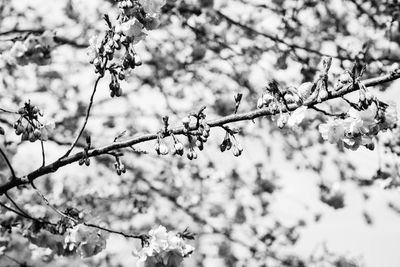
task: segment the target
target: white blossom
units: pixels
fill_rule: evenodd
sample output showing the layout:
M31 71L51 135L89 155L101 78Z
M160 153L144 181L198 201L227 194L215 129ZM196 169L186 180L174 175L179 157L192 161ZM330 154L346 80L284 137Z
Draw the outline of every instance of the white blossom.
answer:
M194 249L193 247L185 243L185 241L174 232L168 232L164 226L159 226L149 231L149 244L144 247L139 251L134 251L133 254L139 258L136 265L138 267L150 267L163 266L176 267L180 266L182 262L184 257L186 257L192 253Z

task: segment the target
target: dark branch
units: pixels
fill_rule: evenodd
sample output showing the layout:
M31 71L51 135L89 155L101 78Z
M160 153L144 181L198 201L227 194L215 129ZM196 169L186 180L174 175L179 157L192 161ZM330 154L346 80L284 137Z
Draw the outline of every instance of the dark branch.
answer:
M36 170L23 177L11 180L0 186L0 195L15 187L29 183L37 178L47 174L55 172L59 168L80 160L84 156L84 152L80 152L73 155L57 160L54 162ZM151 134L146 134L131 138L124 141L114 142L106 146L89 150L87 154L88 157L93 157L107 153L111 151L128 147L144 142L157 139L159 134L153 133ZM213 120L206 121L210 127L218 127L225 124L241 121L252 120L256 118L266 116L275 115L280 112L276 110L272 111L266 108L243 113L235 114ZM400 69L397 70L385 75L375 78L364 80L363 83L366 87L369 87L392 81L400 78ZM358 90L360 88L350 85L339 91L335 91L321 101L339 98L347 94ZM187 129L183 127L169 129L169 134L180 135L187 135ZM304 103L303 106L311 107L318 104L317 100L309 100ZM283 108L282 112L292 111L301 106L294 104L289 106L289 109ZM194 124L189 127L189 131L196 131L197 129Z

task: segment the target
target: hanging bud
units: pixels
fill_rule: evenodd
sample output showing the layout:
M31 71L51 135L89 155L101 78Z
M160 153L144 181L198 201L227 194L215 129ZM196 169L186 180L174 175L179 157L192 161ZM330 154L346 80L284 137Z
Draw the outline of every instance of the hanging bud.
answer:
M189 128L190 121L190 117L185 117L182 119L182 123L183 125L186 129Z
M263 102L262 98L259 98L257 102L257 108L259 108L259 109L263 107Z
M346 72L342 74L339 77L339 82L343 84L345 84L352 83L353 81L352 77L351 77L350 73Z
M174 153L179 155L182 156L184 151L184 147L182 143L178 142L174 144L174 149L175 149Z
M167 155L169 153L169 149L166 144L162 143L160 143L159 148L159 154L163 155Z
M317 101L320 102L327 98L328 97L328 93L325 89L321 89L318 95L318 97Z
M232 150L233 155L236 157L240 156L241 152L235 145Z
M311 82L307 82L303 83L297 88L297 92L299 96L302 101L306 101L310 96L312 93L312 89L314 84Z
M39 139L41 138L41 131L40 130L36 128L33 133L36 138Z

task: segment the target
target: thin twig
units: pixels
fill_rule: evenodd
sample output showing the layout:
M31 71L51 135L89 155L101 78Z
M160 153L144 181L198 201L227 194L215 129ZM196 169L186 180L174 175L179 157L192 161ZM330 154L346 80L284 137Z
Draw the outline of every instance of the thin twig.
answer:
M0 206L3 207L3 208L8 210L20 216L21 217L27 218L30 219L30 218L25 216L25 215L14 209L10 207L9 207L6 205L0 202Z
M347 113L333 113L323 110L319 108L314 105L315 106L310 106L309 108L313 109L319 112L324 114L324 115L336 117L343 118L345 118L346 114Z
M90 114L91 109L93 104L94 97L97 90L97 87L99 82L102 77L103 76L99 75L94 85L93 91L91 95L89 105L86 114L85 118L84 123L81 128L76 138L67 151L60 159L62 159L68 157L79 140L87 124Z
M42 166L43 168L46 164L45 163L46 161L45 156L44 143L41 139L40 144L41 142L42 159Z
M18 114L18 112L16 112L4 109L5 108L0 108L0 111L7 113L14 114Z
M8 193L5 193L5 195L15 207L18 211L25 215L25 217L29 218L33 218L30 215L21 208L19 206L9 195Z
M76 219L61 211L51 204L48 199L44 196L44 194L40 192L34 184L33 181L31 184L37 193L45 203L48 206L54 211L62 217L64 217L72 221L76 224L82 223L84 225L88 227L99 229L107 232L121 235L127 238L132 238L144 240L145 239L145 235L139 234L141 235L135 235L123 233L124 232L114 230L96 225L91 223L83 222L82 222L77 219Z
M11 163L8 158L4 151L0 148L0 152L5 160L9 168L13 179L17 178L16 177L15 171L14 170L11 164Z
M29 267L31 266L25 263L26 262L21 262L14 258L5 254L0 254L0 258L2 256L9 259L10 260L14 262L20 266L21 267Z

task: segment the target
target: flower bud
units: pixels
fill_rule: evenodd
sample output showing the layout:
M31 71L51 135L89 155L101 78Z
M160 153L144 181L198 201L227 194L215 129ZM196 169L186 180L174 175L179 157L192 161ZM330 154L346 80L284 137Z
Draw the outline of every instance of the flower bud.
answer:
M34 136L38 139L40 139L41 135L41 131L40 130L36 128L33 132Z
M241 155L241 151L236 147L238 146L234 146L232 150L233 155L236 157L240 156Z
M322 91L321 89L318 95L318 101L320 102L328 97L328 93L327 91L323 89Z
M343 84L351 83L353 80L350 74L351 73L346 72L342 74L339 77L339 81Z
M178 151L180 151L184 150L184 147L182 143L180 142L178 142L174 144L174 148Z
M35 142L37 139L33 132L33 131L29 133L29 141L31 142Z
M190 118L189 117L185 117L182 119L182 123L185 128L189 128L190 120Z
M163 155L167 155L169 152L169 150L166 144L162 143L160 143L159 150L159 154Z
M313 83L311 82L304 82L306 83L302 83L297 89L297 92L299 96L303 101L307 100L310 95L311 95L312 91Z
M262 98L259 98L257 101L257 108L260 108L258 109L262 108L263 104L263 102Z

